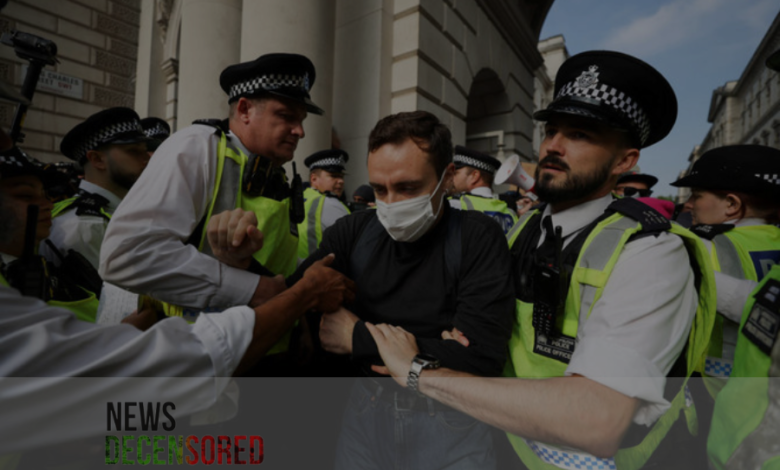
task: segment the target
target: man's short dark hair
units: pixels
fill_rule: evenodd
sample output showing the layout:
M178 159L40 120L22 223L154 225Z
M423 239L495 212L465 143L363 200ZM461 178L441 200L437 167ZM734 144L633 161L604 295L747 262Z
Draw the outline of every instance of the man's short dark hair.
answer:
M374 151L387 144L400 145L409 138L422 150L431 155L431 161L438 175L441 175L452 161L453 150L450 130L434 115L425 111L416 111L414 112L404 112L384 117L379 121L371 132L369 138L369 153Z

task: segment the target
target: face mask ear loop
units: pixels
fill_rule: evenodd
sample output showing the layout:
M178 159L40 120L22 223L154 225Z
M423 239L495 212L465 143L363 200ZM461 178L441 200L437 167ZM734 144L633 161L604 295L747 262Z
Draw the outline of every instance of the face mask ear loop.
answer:
M438 218L444 204L444 199L446 196L448 191L445 189L440 200L440 204L438 209L433 218ZM442 183L447 170L446 171L446 167L444 171L441 176L441 177L437 186L434 190L429 201L429 205L433 199L433 195L438 191Z

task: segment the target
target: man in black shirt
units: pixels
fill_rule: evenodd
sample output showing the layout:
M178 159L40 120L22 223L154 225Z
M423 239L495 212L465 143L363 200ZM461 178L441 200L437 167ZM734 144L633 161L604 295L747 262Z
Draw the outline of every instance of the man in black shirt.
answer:
M368 177L376 195L377 211L362 211L341 219L325 233L320 247L299 269L300 273L312 262L332 252L337 256L332 266L357 282L356 301L348 308L323 316L320 326L322 348L335 354L349 354L368 376L371 364L381 363L376 345L364 322L386 323L403 327L417 337L421 353L417 360L420 368L443 366L483 376L499 376L506 359L506 345L510 335L514 307L507 243L500 228L490 218L479 212L451 210L445 199L454 172L450 131L430 113L420 111L393 115L380 120L369 137ZM345 416L337 450L336 468L380 468L404 461L411 468L490 468L495 466L490 429L461 413L399 387L390 381L367 379L355 384ZM441 337L443 331L454 328L463 332L471 340L468 346ZM297 273L287 281L294 283Z

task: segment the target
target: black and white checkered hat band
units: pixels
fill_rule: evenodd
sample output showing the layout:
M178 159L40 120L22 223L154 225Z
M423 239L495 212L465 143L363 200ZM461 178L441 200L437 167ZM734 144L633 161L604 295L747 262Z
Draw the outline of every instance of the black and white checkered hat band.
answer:
M469 156L458 154L456 154L453 159L454 163L468 166L494 174L497 170L497 168L485 162Z
M5 165L16 166L22 168L25 166L25 162L21 160L15 156L4 156L0 155L0 165ZM27 161L26 163L28 164L31 162Z
M646 142L650 133L650 123L646 114L637 103L624 93L606 84L602 84L584 88L579 86L576 81L572 81L561 87L555 99L557 100L563 97L570 96L577 96L595 99L608 105L612 108L624 115L632 122L639 135L641 145Z
M755 176L764 180L772 184L780 186L780 174L756 174Z
M263 90L270 91L282 88L298 88L308 93L309 89L309 81L306 75L300 76L285 74L270 74L260 76L247 81L235 84L231 86L229 96L231 100L236 97L246 94L252 94Z
M312 163L310 169L321 167L344 167L346 163L345 159L342 157L337 157L335 158L326 158Z
M152 127L144 130L145 135L150 138L155 138L160 136L165 137L169 136L169 131L161 124L157 123Z
M109 141L117 135L134 132L145 134L139 121L127 121L111 124L111 125L91 134L83 143L75 148L73 157L77 160L81 160L85 158L88 151L92 150Z

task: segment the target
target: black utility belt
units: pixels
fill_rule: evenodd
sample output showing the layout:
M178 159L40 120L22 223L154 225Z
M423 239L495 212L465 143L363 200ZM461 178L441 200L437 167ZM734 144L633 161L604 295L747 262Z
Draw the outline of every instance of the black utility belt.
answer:
M428 397L415 393L396 385L394 381L390 387L387 387L391 379L387 379L388 384L383 385L376 380L369 378L358 379L366 391L372 395L372 402L375 398L388 403L393 404L399 410L430 412L457 411L452 408Z

